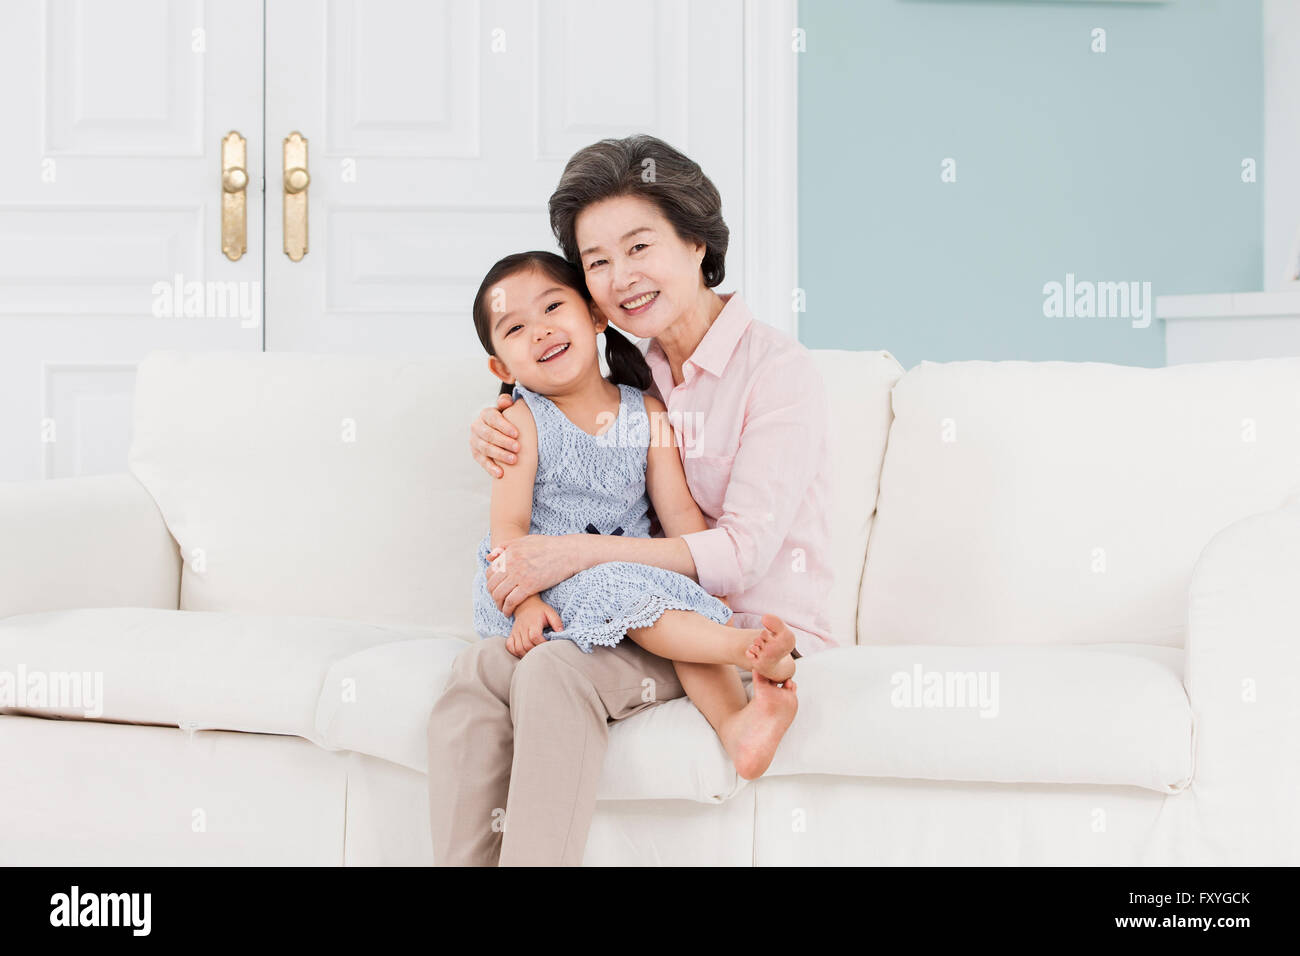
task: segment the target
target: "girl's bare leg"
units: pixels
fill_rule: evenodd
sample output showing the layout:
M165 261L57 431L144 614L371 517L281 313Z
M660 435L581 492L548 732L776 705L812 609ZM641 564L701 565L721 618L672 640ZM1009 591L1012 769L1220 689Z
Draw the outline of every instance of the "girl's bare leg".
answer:
M754 780L765 772L797 711L796 685L792 678L796 665L789 652L794 648L794 636L779 618L765 614L762 629L744 629L722 625L694 612L666 610L651 627L628 630L628 637L653 654L673 661L684 691L713 727L740 776ZM753 671L754 700L747 698L737 667Z
M762 629L742 629L719 624L702 615L690 611L667 610L650 627L629 629L626 635L654 655L677 662L735 665L779 683L793 676L796 662L790 655L795 643L794 634L775 615L764 615Z
M791 678L779 684L753 673L754 700L748 701L738 670L730 664L711 664L674 661L676 672L686 694L711 724L741 777L752 780L762 775L771 763L781 739L793 720L797 711L796 682Z

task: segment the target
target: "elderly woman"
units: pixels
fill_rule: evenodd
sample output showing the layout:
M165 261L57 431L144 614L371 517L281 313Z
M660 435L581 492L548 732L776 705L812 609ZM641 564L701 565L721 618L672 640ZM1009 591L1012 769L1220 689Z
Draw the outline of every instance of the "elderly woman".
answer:
M650 342L645 356L654 377L649 393L664 402L678 438L689 488L710 529L673 538L590 534L520 537L504 544L505 559L486 581L495 601L507 617L521 601L599 563L622 561L652 565L686 575L730 604L737 627L762 627L763 614L775 615L792 631L800 657L834 645L825 608L834 575L830 562L830 470L825 390L809 352L792 338L754 319L738 293L719 295L729 236L718 191L696 163L658 138L639 135L596 143L572 156L549 203L551 224L566 258L580 266L595 306L621 330ZM501 638L489 638L462 652L428 725L431 825L436 863L443 865L577 865L583 860L610 723L684 694L680 677L685 669L715 665L672 663L627 641L585 655L571 641L548 641L516 658ZM729 753L748 753L760 774L797 708L794 687L755 682L753 701L738 700L735 719L718 730ZM474 458L495 478L515 459L517 432L501 413L511 400L504 395L470 427Z

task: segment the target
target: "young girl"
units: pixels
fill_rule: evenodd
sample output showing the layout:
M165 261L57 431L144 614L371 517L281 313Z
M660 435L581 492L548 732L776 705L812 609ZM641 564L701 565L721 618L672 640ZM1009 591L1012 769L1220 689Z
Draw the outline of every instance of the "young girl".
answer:
M486 589L486 571L497 550L511 539L527 535L614 534L649 537L648 505L652 504L665 536L675 536L708 529L707 523L691 495L663 403L642 393L652 379L642 354L612 327L592 304L580 269L556 254L537 251L510 255L492 266L474 298L475 328L504 393L520 398L503 413L519 431L519 457L493 485L489 534L480 542L475 583L475 630L483 637L508 634L507 648L519 658L546 640L568 639L590 654L629 638L651 653L673 661L684 690L714 727L742 777L760 777L774 755L783 727L774 730L757 749L752 734L742 742L726 730L746 701L737 666L753 672L755 680L794 684L793 638L788 629L744 629L727 626L732 612L725 602L707 593L692 578L656 567L626 562L601 563L524 600L507 619ZM600 374L596 335L605 331L609 381Z

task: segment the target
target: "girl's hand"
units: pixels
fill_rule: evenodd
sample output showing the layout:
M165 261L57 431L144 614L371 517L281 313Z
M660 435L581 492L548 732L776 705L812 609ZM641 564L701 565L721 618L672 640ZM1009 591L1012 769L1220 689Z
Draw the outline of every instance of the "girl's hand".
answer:
M471 424L470 446L474 460L494 477L499 478L504 474L501 464L515 463L517 456L519 431L500 413L514 403L510 395L502 394L497 397L496 408L485 408Z
M521 658L531 649L547 640L543 633L544 628L549 627L553 631L563 631L563 624L557 611L539 598L533 597L522 602L515 615L512 631L506 645L508 650L517 657Z
M574 534L557 536L529 535L511 540L489 552L486 585L494 601L505 616L510 617L524 600L565 580L584 569L579 543L589 535Z

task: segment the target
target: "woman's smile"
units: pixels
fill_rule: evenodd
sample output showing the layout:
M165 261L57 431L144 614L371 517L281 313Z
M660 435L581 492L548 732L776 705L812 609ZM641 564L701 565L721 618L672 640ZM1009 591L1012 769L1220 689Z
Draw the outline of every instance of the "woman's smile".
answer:
M659 295L658 290L642 294L620 303L620 307L627 315L640 315L649 310Z

